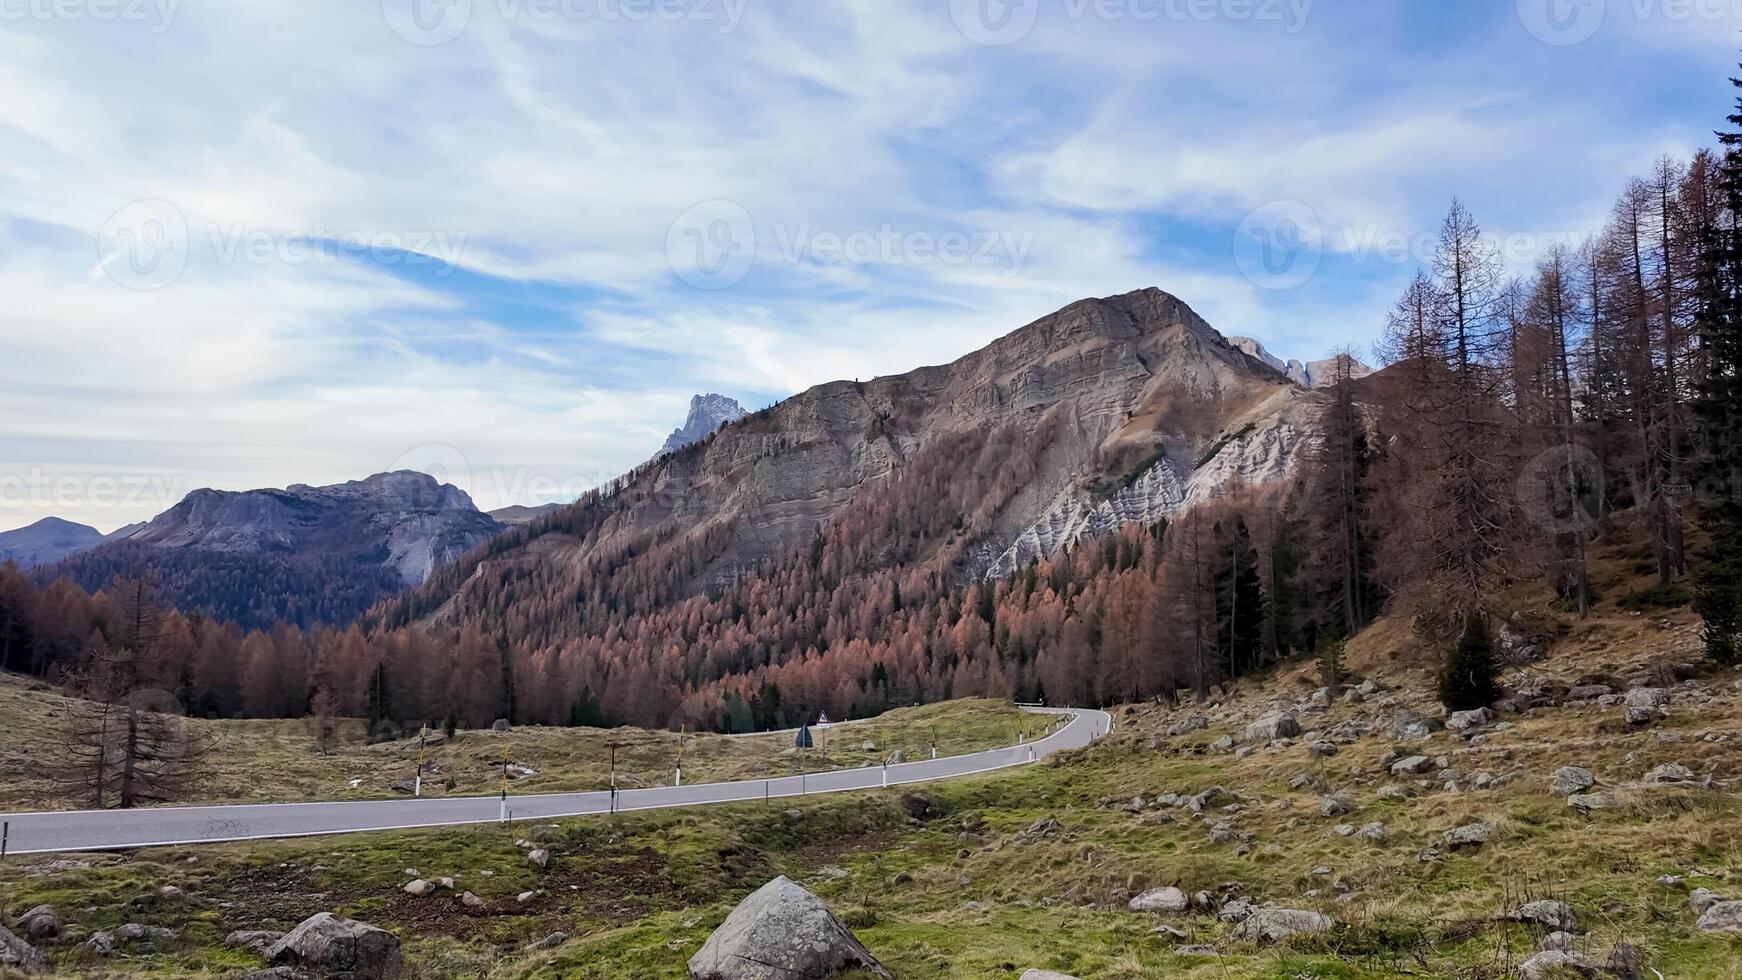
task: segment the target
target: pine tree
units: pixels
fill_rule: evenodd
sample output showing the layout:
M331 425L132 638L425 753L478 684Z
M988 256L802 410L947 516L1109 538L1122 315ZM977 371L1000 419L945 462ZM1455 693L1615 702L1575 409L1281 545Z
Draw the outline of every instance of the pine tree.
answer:
M1440 701L1450 711L1461 711L1491 706L1499 695L1498 666L1494 656L1487 622L1483 616L1475 615L1468 619L1462 636L1452 651L1440 675L1438 683Z
M1695 470L1710 541L1698 571L1696 609L1704 619L1704 638L1709 657L1725 665L1742 662L1742 357L1742 205L1742 131L1719 133L1725 152L1717 177L1722 203L1721 215L1701 230L1703 245L1697 285L1699 308L1697 326L1706 367L1694 406L1697 447ZM1738 112L1728 118L1733 126L1742 128L1742 98L1738 99ZM1731 80L1742 89L1742 79Z

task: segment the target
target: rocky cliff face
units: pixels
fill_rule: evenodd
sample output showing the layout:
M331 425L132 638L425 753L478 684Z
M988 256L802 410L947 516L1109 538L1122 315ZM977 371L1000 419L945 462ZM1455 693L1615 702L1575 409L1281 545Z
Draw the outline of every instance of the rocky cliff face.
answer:
M95 547L104 541L104 535L95 528L54 517L46 517L30 525L0 533L0 563L14 562L22 569L53 563Z
M1249 355L1270 367L1284 374L1294 383L1310 388L1321 388L1330 385L1334 379L1337 362L1336 357L1304 362L1296 359L1291 359L1285 362L1271 353L1257 340L1245 337L1230 337L1230 342ZM1373 369L1358 361L1351 361L1351 376L1356 380L1373 374Z
M723 395L710 393L695 395L692 399L685 423L669 435L661 449L661 454L672 452L699 441L716 432L723 425L739 420L748 414L735 399Z
M727 426L709 441L662 457L636 473L609 497L587 498L541 533L504 539L489 561L537 566L634 552L653 540L709 540L707 563L690 585L693 591L716 585L814 536L819 525L860 506L872 507L898 469L966 436L980 448L957 462L941 493L995 479L1015 484L958 533L971 538L970 558L947 571L967 578L995 572L1127 521L1149 521L1217 492L1236 476L1251 486L1281 480L1293 472L1311 406L1318 397L1234 347L1176 297L1150 289L1105 299L1085 300L1042 318L952 363L866 381L825 383ZM418 596L417 609L433 609L464 593L473 569L454 568L436 583L437 594ZM484 597L467 595L463 605L471 609Z

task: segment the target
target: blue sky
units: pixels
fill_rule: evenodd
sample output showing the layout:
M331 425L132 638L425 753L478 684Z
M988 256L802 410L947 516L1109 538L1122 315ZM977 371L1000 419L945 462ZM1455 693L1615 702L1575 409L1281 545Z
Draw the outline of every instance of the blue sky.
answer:
M1284 358L1370 343L1454 193L1508 243L1521 270L1544 245L1592 233L1627 176L1707 144L1733 100L1727 80L1742 44L1742 0L1519 0L1433 4L1358 0L871 0L833 3L702 0L0 0L0 465L0 529L54 513L106 528L150 517L189 490L332 482L400 466L437 470L489 507L569 497L651 455L698 391L730 393L754 408L814 383L945 362L1075 299L1155 285L1180 295L1226 333L1256 336Z

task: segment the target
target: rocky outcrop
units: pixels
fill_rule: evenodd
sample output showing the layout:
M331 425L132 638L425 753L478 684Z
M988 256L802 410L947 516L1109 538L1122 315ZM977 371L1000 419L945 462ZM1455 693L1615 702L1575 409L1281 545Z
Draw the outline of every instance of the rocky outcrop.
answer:
M0 967L7 968L26 974L46 971L48 965L46 957L23 939L17 936L4 927L0 925Z
M852 968L891 980L891 975L817 897L782 875L746 898L687 963L690 980L783 980L792 976L824 980Z
M1283 374L1294 383L1310 388L1319 388L1331 385L1335 379L1338 362L1336 357L1304 362L1296 359L1283 360L1270 353L1259 341L1248 337L1229 337L1230 342L1241 350L1267 366ZM1355 380L1373 374L1373 369L1358 361L1350 359L1350 376Z
M720 394L708 393L693 396L685 422L668 436L660 451L661 454L672 452L702 440L713 434L725 425L745 417L749 413L734 399Z
M396 980L405 973L398 937L374 926L323 912L310 917L267 949L265 958L269 964L299 968L335 980Z

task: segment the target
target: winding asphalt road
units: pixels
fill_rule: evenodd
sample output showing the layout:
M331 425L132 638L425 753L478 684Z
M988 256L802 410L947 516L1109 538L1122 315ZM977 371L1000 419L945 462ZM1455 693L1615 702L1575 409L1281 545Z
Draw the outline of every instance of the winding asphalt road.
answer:
M499 796L351 801L0 814L9 827L8 854L122 849L499 822L503 812ZM889 766L823 772L774 779L623 790L617 793L617 811L697 806L876 788L960 777L1030 763L1058 751L1086 746L1111 730L1111 717L1098 710L1023 708L1034 713L1068 716L1067 724L1052 735L1026 745ZM612 803L609 791L508 796L509 819L519 821L607 813Z

